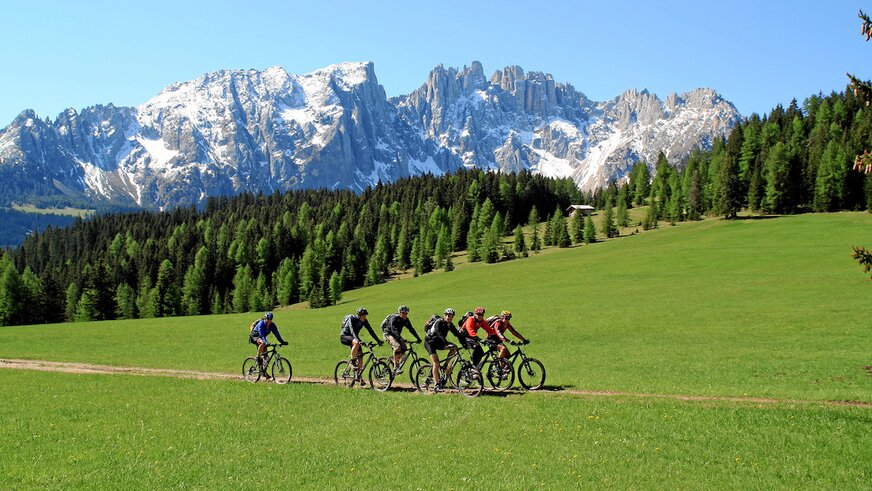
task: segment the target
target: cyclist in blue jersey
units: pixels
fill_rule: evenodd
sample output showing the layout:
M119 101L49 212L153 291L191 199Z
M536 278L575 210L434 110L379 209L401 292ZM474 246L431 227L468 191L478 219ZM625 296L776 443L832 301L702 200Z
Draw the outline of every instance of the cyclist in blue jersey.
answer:
M273 322L273 312L266 312L264 316L251 328L249 342L258 346L258 360L265 372L266 354L267 348L270 344L267 339L268 334L273 334L280 344L285 347L288 344L281 336L277 327ZM264 372L264 376L268 377Z

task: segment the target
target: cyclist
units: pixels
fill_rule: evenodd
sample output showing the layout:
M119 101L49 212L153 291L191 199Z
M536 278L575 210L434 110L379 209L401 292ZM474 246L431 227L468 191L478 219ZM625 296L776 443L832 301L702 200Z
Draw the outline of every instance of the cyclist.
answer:
M361 341L358 333L365 327L373 339L381 346L383 343L377 339L376 335L367 319L368 311L364 308L358 308L355 314L349 314L344 318L340 334L340 342L344 345L351 347L351 358L358 372L362 369L361 359L362 355ZM362 380L361 378L361 385L365 385Z
M493 338L498 341L506 341L500 332L490 327L484 317L485 309L479 305L474 311L474 315L468 318L462 327L467 337L466 344L466 348L473 350L472 357L472 361L477 367L484 354L484 352L479 344L479 339L477 335L479 329L483 329L487 334L489 339Z
M396 312L391 314L386 317L381 326L384 339L393 349L393 354L395 373L398 374L403 371L399 369L399 364L402 357L406 350L406 341L401 334L403 329L407 328L410 333L414 336L417 342L421 342L421 338L413 327L411 322L408 317L409 309L406 305L401 305Z
M511 312L507 310L503 310L499 315L488 319L488 323L490 327L502 336L502 341L507 340L503 335L506 330L509 330L516 338L520 339L523 344L527 344L530 342L525 337L518 332L510 322L512 316ZM500 358L507 358L509 355L509 349L494 335L489 335L488 339L499 342L498 348Z
M254 324L250 332L249 340L251 344L257 344L258 360L264 372L266 371L266 355L267 347L271 344L267 341L267 337L271 332L279 342L282 347L288 344L281 336L277 327L273 322L273 312L266 312L261 319ZM268 378L270 376L263 374Z
M455 311L448 307L444 312L444 317L436 320L425 334L424 341L424 346L429 355L432 362L432 367L436 391L441 390L444 385L444 381L440 379L440 362L437 350L448 350L448 356L454 356L457 352L457 347L453 344L448 342L446 336L449 331L462 341L462 335L452 322L455 315ZM446 376L450 376L450 371Z

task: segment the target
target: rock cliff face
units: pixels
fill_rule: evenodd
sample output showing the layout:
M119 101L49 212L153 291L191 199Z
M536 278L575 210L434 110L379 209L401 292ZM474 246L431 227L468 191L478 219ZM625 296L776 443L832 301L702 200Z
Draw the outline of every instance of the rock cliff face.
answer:
M550 75L509 66L486 77L480 62L461 69L436 67L429 75L426 83L410 94L388 99L376 78L372 63L341 63L303 75L291 75L278 66L262 71L217 71L188 82L173 84L139 107L94 106L78 112L70 108L53 121L41 120L31 111L25 111L0 133L0 175L5 199L40 194L63 194L125 205L163 207L202 203L207 196L316 187L360 189L416 174L452 172L462 166L515 171L528 169L551 176L571 177L586 190L623 177L636 160L653 161L662 149L671 161L680 162L696 147L708 148L715 137L724 136L740 118L734 107L709 88L670 96L663 102L648 92L629 91L610 101L594 103L568 84L556 83Z

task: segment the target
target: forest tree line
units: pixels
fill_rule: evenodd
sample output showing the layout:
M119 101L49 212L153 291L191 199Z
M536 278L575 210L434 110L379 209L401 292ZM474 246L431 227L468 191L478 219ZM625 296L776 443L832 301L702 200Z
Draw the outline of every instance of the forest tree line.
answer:
M526 172L505 174L462 169L456 174L438 177L426 175L377 186L358 194L343 190L305 190L267 195L242 194L234 197L210 197L202 211L190 206L166 212L147 211L99 215L64 228L48 228L27 238L21 246L0 257L0 325L243 312L306 301L316 308L336 303L346 289L383 282L392 271L413 270L417 276L438 268L452 269L450 252L469 249L475 260L497 261L514 256L500 240L541 210L556 215L572 203L586 200L571 179L549 179Z

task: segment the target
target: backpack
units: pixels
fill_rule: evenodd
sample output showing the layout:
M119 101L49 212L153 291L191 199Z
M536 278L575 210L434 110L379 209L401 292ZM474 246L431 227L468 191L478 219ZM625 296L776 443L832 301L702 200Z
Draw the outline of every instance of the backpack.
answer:
M435 332L434 327L437 320L441 320L442 318L438 313L434 315L426 322L424 326L425 336L429 336L433 337L439 334Z
M257 319L251 323L249 327L248 336L248 342L251 344L257 344L252 340L251 336L254 331L254 329L258 323L261 319Z
M393 318L397 316L396 312L395 313L388 314L381 324L381 329L386 335L392 331L392 326Z
M486 321L489 327L493 327L493 325L499 318L499 316L498 315L494 315L487 318Z
M468 311L462 315L458 324L458 328L461 333L465 334L465 330L463 328L468 318L473 317L474 313L472 311Z

